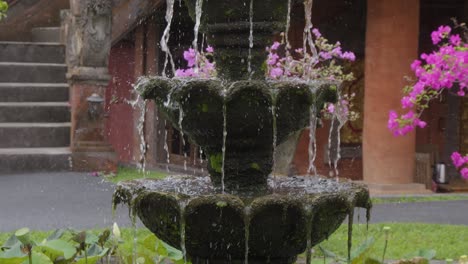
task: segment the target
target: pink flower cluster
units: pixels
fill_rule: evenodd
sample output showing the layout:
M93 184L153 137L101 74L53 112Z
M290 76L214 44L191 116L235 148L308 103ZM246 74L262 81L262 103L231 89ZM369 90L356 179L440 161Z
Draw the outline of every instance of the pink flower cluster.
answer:
M208 78L215 77L216 75L215 63L210 61L207 57L212 57L214 52L214 47L208 46L205 50L205 52L200 52L192 48L190 48L184 52L184 59L187 63L188 68L184 69L177 69L175 73L175 77L187 77Z
M396 135L404 135L408 133L418 126L424 128L427 124L419 119L423 110L427 108L429 103L432 99L437 98L444 89L449 89L456 93L460 96L464 96L468 88L468 46L461 41L461 38L459 34L451 35L452 29L448 26L440 26L437 31L432 32L431 37L434 45L439 45L439 49L429 54L421 54L420 60L416 60L411 64L411 68L418 80L412 85L405 88L405 94L401 101L402 109L409 109L406 113L400 116L394 111L390 112L389 117L388 128Z
M468 155L464 156L457 152L454 152L451 156L452 161L455 167L460 170L461 175L466 179L468 179Z
M410 65L417 79L415 83L404 88L405 95L401 100L401 105L403 109L407 109L407 112L401 115L392 110L389 114L388 127L396 136L404 135L412 131L417 127L425 128L426 123L420 119L422 112L429 107L429 102L434 99L439 97L442 92L447 89L460 96L464 96L468 90L468 46L458 34L452 34L452 28L448 26L441 26L431 34L431 38L434 45L438 45L438 49L430 54L422 54L419 60L416 60ZM456 168L459 169L462 176L468 179L468 156L462 156L459 152L454 152L451 157Z
M354 61L356 58L354 52L343 51L340 42L331 45L326 38L324 38L318 29L313 28L312 33L315 38L313 39L314 45L314 49L317 48L317 54L310 54L302 48L296 49L292 52L285 43L274 42L272 46L266 49L269 53L267 61L268 70L267 71L267 77L275 80L287 78L296 78L304 80L321 80L342 81L354 79L352 73L347 74L343 73L343 67L336 60ZM283 45L286 50L286 56L283 57L278 54L279 50Z

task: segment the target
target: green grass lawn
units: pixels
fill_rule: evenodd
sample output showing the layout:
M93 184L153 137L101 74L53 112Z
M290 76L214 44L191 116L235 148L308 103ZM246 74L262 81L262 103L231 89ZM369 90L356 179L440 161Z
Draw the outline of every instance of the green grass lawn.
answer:
M104 176L107 180L113 183L117 183L121 181L132 180L142 178L147 178L160 179L165 178L168 174L164 172L158 171L150 171L148 170L144 173L135 168L121 167L118 170L117 174L113 176L112 175L108 175Z
M386 259L399 259L403 258L408 254L412 253L421 249L433 249L437 251L436 259L442 259L451 258L458 259L459 256L468 254L468 226L445 225L425 224L413 223L409 224L403 223L393 223L389 224L371 224L367 232L365 224L354 225L353 242L353 248L355 248L369 236L376 238L376 242L371 251L370 255L378 259L381 258L384 245L384 237L381 229L385 226L391 227ZM336 253L341 256L346 256L347 248L347 226L343 225L326 241L320 244L326 249ZM133 230L126 228L122 228L122 236L125 242L120 246L121 250L128 253L132 252L133 240ZM33 231L32 234L33 239L40 241L49 235L52 232ZM137 235L138 239L142 239L152 234L146 228L137 229ZM10 233L0 233L0 245L12 234ZM315 250L314 257L319 258L321 255L319 250ZM103 230L96 230L97 233Z
M468 200L468 195L467 195L446 194L448 195L438 195L416 196L406 196L396 197L380 198L376 197L372 198L372 200L373 204L396 203L407 203L426 202L445 201L449 201Z
M437 251L436 259L441 259L452 258L457 259L459 256L468 254L468 226L446 225L411 223L390 223L386 224L370 224L368 232L365 224L354 225L353 238L353 248L359 246L366 238L366 236L372 236L377 240L371 251L371 255L377 259L382 257L385 239L382 230L385 225L391 227L390 236L386 255L386 259L401 259L408 255L421 249L432 249ZM347 229L346 225L342 225L327 241L322 242L322 246L326 249L336 253L341 256L347 256ZM317 256L322 255L316 250Z

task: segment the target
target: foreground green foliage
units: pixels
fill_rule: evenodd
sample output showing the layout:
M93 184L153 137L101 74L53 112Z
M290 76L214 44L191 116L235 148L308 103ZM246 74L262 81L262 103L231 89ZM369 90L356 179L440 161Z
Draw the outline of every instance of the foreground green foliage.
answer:
M158 171L145 171L144 173L135 168L120 167L116 175L102 175L106 178L105 179L113 183L117 183L121 181L132 180L136 179L145 178L162 179L166 177L167 177L167 173L165 173Z
M435 252L434 259L459 259L459 257L468 253L465 240L468 236L468 226L445 225L410 223L395 223L391 224L371 224L366 232L366 224L354 225L353 247L354 253L353 258L360 256L364 252L363 256L381 261L385 243L384 226L392 227L389 233L388 245L385 255L385 260L406 259L420 256L428 258ZM159 240L146 228L136 229L137 245L136 256L139 264L154 263L164 263L163 261L168 260L178 263L183 263L182 253ZM111 235L111 241L104 245L114 257L120 259L121 263L131 263L134 256L134 229L124 228L120 232L120 239L115 240L115 231ZM340 259L347 259L347 226L343 225L326 241L319 246L334 254ZM54 232L32 231L29 236L31 240L42 242ZM318 246L314 250L314 263L323 263L324 252ZM4 244L13 233L0 233L0 244ZM74 236L66 231L60 239L69 242ZM88 233L98 236L104 232L103 230L93 230ZM332 261L332 257L327 257L328 262Z
M4 0L0 0L0 21L4 18L6 17L6 13L8 9L8 5Z

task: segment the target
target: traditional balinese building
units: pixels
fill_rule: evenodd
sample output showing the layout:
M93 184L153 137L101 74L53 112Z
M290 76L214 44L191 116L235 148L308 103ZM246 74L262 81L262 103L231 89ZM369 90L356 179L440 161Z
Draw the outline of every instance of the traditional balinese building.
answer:
M313 24L331 41L340 41L344 49L354 51L357 56L356 62L346 66L356 77L355 81L346 84L344 89L351 93L356 93L355 110L360 112L360 119L346 124L341 135L342 160L339 165L339 177L365 181L375 188L383 190L388 189L418 190L431 185L431 166L438 162L450 163L450 153L459 149L468 153L468 99L446 93L425 112L423 117L428 123L428 128L420 129L404 137L394 137L387 128L388 112L392 109L399 109L403 88L411 77L410 63L423 52L429 52L434 48L430 40L430 32L440 24L452 25L452 17L464 22L468 17L468 0L330 0L326 1L315 1L313 8ZM202 155L197 146L183 143L179 132L166 122L152 101L143 109L130 103L137 98L132 86L140 76L161 74L165 56L161 50L159 42L165 27L165 0L128 0L102 1L95 2L112 2L112 13L108 13L112 28L110 36L99 41L105 41L110 48L108 63L80 65L88 67L108 67L108 72L102 72L105 77L94 76L99 82L87 87L105 98L105 113L102 137L90 136L81 140L77 148L77 136L71 138L71 152L95 152L104 149L115 154L119 164L136 164L145 160L148 168L168 168L180 171L186 162L191 170L198 170L205 166ZM67 55L77 40L69 39L75 32L69 21L86 16L75 12L85 0L47 0L25 1L11 1L10 16L0 24L0 41L32 41L31 29L39 27L61 27L61 43L67 45ZM170 47L179 67L184 67L182 52L189 47L193 38L193 24L182 1L176 1L170 40ZM308 154L309 134L307 130L291 138L281 160L280 172L284 174L306 174L309 163ZM325 121L317 133L318 154L316 164L320 174L330 176L327 158L329 122ZM290 38L293 46L301 47L304 24L303 4L295 4L292 9ZM75 83L86 74L72 72L69 58L67 58L72 112L82 110L74 97L79 96L74 89L85 89ZM76 135L78 130L93 124L77 122L72 116L71 135ZM102 142L91 148L83 147L89 140ZM453 178L458 178L456 171L449 167L449 172ZM142 143L146 151L145 156L141 155ZM144 120L143 126L138 127L140 120ZM86 168L87 162L77 168ZM103 156L95 155L90 159ZM72 9L67 12L62 9Z

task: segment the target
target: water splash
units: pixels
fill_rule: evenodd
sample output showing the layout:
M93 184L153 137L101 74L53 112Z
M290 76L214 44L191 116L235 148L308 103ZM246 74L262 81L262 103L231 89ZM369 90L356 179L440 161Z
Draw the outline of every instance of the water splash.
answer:
M169 147L167 142L168 140L168 135L167 122L168 121L164 120L165 131L164 136L164 149L166 153L166 171L169 172L170 172L169 166L170 162L170 156Z
M138 165L138 169L142 172L144 177L146 177L146 161L147 145L145 137L145 129L147 105L147 101L140 98L138 103L140 111L140 115L138 121L137 130L139 135L140 143L140 157Z
M201 172L204 173L203 160L203 150L200 146L199 148L199 162L201 166Z
M130 101L129 100L125 101L135 110L139 109L140 112L139 115L137 127L137 131L139 136L140 145L139 146L140 152L140 156L137 166L139 171L143 173L145 178L146 166L146 159L147 145L145 137L145 133L146 111L147 101L140 96L141 92L144 88L149 82L149 78L145 77L140 77L135 85L133 85L134 93L137 95L135 99Z
M223 105L223 134L222 153L222 171L221 169L222 177L221 179L222 183L222 193L224 193L225 189L225 185L224 181L225 177L225 162L226 150L227 130L227 109L226 94L226 90L223 91L224 96Z
M289 39L289 35L291 20L291 14L292 4L292 0L288 0L288 4L287 17L285 33L286 53L287 52L288 54L286 55L289 55L291 47Z
M170 63L172 69L172 73L175 73L175 64L170 50L168 45L170 37L170 33L174 12L174 0L166 0L166 6L167 4L165 19L167 24L160 42L161 48L161 49L166 55L163 69L162 74L165 78L166 72L167 64Z
M181 138L182 144L182 150L184 154L184 171L187 171L187 154L185 150L186 142L184 137L185 137L183 130L183 124L184 114L182 106L179 106L179 116L178 125L180 130L179 130Z
M312 257L312 235L313 215L313 210L312 205L305 205L306 219L306 234L307 238L306 251L306 263L311 263Z
M250 206L246 206L244 209L244 226L245 246L244 244L245 249L244 264L248 264L249 254L249 244L250 230L249 232L250 226L250 220L251 210Z
M198 39L199 31L201 20L202 11L203 5L203 0L196 0L196 3L195 8L196 14L194 30L194 39L192 43L193 49L196 51L198 51ZM198 63L195 64L195 70L194 68L195 73L198 73L199 69L198 68ZM198 52L195 52L196 56L195 54L196 58L198 56Z
M328 159L328 164L329 168L332 168L332 157L331 159L332 153L332 149L334 146L334 140L333 142L334 137L335 119L335 115L333 115L331 119L329 132L328 141L327 155ZM333 172L331 170L329 176L331 177L333 176Z
M318 121L317 114L317 110L315 104L312 104L310 108L309 127L309 143L308 150L309 160L308 175L311 175L312 171L314 174L314 176L317 176L317 170L315 164L316 154L317 152L316 137L317 119Z
M311 31L313 27L312 20L312 16L313 0L306 0L304 1L305 21L305 26L303 36L303 46L304 52L308 51L310 48L310 50L315 58L318 58L318 53L315 45L313 40L312 33Z
M185 216L185 211L186 207L189 203L189 200L186 200L182 199L179 201L180 215L181 215L180 222L180 245L184 260L184 263L187 263L187 257L186 246L185 242L186 234L185 229L186 231Z
M248 64L248 70L249 80L251 80L252 76L252 68L251 64L252 58L252 50L254 46L254 42L253 25L253 19L254 13L253 4L253 0L250 0L249 21L250 25L249 42Z
M277 115L276 111L277 97L274 95L272 98L272 104L271 108L273 132L273 140L272 145L273 151L272 155L273 161L272 171L274 180L274 184L276 185L276 166L277 138Z

